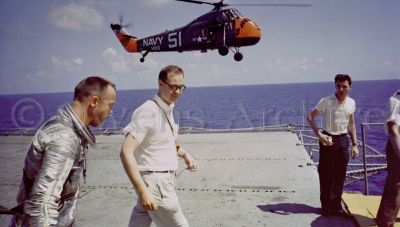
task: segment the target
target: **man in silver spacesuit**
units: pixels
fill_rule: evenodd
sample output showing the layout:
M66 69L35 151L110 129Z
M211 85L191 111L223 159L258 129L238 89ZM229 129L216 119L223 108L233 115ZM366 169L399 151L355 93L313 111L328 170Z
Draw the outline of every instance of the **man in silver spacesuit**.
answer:
M79 191L79 182L81 172L85 177L86 165L86 156L88 149L88 144L95 144L95 138L89 129L89 126L97 127L112 113L112 109L116 99L116 88L114 84L100 77L89 77L84 79L75 87L74 98L70 104L62 108L52 117L38 129L29 146L25 161L22 180L17 197L17 201L21 212L13 216L9 226L73 226L76 215L76 204Z

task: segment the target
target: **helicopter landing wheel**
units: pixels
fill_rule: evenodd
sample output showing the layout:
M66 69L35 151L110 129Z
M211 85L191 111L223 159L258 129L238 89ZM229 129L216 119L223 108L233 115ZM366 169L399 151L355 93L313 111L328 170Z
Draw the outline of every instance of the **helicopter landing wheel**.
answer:
M226 56L227 55L229 51L228 47L224 45L225 46L220 46L218 49L219 54L222 56Z
M141 51L142 57L140 58L140 62L142 62L143 63L145 59L145 58L149 52L147 51L146 50L143 54Z
M243 55L239 52L236 52L234 55L234 59L237 61L241 61L243 59Z

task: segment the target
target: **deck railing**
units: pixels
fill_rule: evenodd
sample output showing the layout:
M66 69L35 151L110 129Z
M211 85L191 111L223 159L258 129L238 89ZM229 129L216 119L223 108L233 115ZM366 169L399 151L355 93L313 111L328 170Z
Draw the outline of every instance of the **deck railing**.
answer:
M362 141L358 141L359 145L360 155L355 159L351 159L349 162L346 174L346 179L345 184L349 184L353 183L357 181L364 180L364 192L367 196L369 193L368 180L368 176L374 175L380 171L387 168L386 156L375 148L367 144L367 136L366 127L375 126L382 126L384 123L361 123ZM319 155L319 142L317 137L315 137L312 131L308 126L300 125L296 125L296 129L295 131L299 138L302 143L298 145L304 145L310 157L314 161L313 165L318 165Z
M364 178L365 194L369 196L368 177L368 163L367 158L374 158L372 159L383 158L385 161L385 163L374 163L376 164L375 169L377 170L381 170L387 168L386 157L387 156L380 153L376 150L370 147L368 147L366 140L366 127L373 126L381 126L385 124L381 123L361 123L362 136L363 154L363 158ZM367 148L374 151L375 154L371 155L367 155Z
M387 168L386 156L373 147L367 144L367 137L365 129L366 127L375 126L382 126L384 123L361 123L362 135L362 141L359 141L359 147L362 151L360 156L355 159L351 160L348 165L345 184L350 184L364 179L365 185L365 194L369 195L368 184L368 176L375 174L382 170ZM304 146L313 163L309 163L312 165L318 165L319 155L319 142L317 137L315 137L309 126L293 124L281 124L283 125L278 125L259 127L228 129L213 129L186 127L180 128L179 132L183 134L190 133L190 134L201 133L253 132L276 131L291 131L297 134L300 141L297 145L301 145ZM27 128L17 128L13 129L0 129L0 135L4 136L9 135L34 135L37 129ZM92 130L95 135L109 135L122 134L122 128L111 129L107 128L97 128Z

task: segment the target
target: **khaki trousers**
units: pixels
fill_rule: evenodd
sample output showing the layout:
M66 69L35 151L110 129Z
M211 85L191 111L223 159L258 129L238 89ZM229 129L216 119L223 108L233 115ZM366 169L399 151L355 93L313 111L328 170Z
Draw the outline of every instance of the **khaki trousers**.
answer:
M154 211L147 211L141 206L139 195L138 196L137 205L133 208L129 223L129 227L149 227L153 221L157 227L172 227L176 226L183 227L188 227L189 225L181 209L175 189L176 180L175 173L168 172L164 173L152 172L141 172L142 177L148 188L155 198L158 204L158 209Z

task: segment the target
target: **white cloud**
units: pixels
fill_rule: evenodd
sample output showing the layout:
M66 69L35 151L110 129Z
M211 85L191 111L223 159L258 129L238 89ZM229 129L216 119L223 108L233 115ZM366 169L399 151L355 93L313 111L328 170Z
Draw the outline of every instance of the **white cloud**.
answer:
M74 62L79 65L82 65L84 60L81 58L79 57L75 59Z
M119 74L127 74L132 72L132 69L134 69L134 74L146 75L152 72L156 69L158 70L159 64L155 56L147 56L144 63L140 62L139 60L141 56L140 54L129 54L127 58L123 55L120 55L116 50L110 47L103 51L102 57L104 61L104 65L114 73Z
M122 74L130 72L130 69L127 63L128 62L118 61L110 61L109 64L113 72Z
M103 57L111 56L113 57L117 56L117 54L116 50L110 47L111 48L107 48L103 53Z
M51 57L51 62L56 72L62 71L71 72L80 72L81 70L82 64L84 60L83 59L79 57L71 60L61 60L54 56Z
M88 31L100 28L103 22L104 17L96 10L88 6L80 5L72 3L72 4L60 7L53 9L49 12L49 18L52 24L59 28L76 31Z
M55 76L53 74L49 74L49 73L43 70L36 70L36 71L32 73L34 74L29 73L25 75L25 79L32 81L34 80L41 79L46 80L53 79Z
M392 66L392 62L388 61L386 61L382 63L384 66Z
M283 58L277 58L274 63L269 63L265 65L266 70L272 72L287 72L298 71L315 70L321 70L324 62L323 59L319 58L320 59L311 59L307 58L291 60L281 59Z
M381 61L371 64L370 65L371 68L382 69L389 67L392 67L393 65L391 61Z
M2 25L0 25L0 33L3 33L12 36L19 36L28 37L26 38L32 37L33 33L31 29L27 27L23 24L22 23L18 23L16 26Z
M129 61L122 56L117 54L116 50L110 47L104 51L102 55L105 60L105 63L108 68L113 72L119 74L123 74L127 73L131 71L129 65Z
M204 58L204 53L203 53L199 51L196 51L192 53L192 56L197 59L201 59Z
M99 7L108 7L117 6L121 4L122 0L78 0L74 2L79 2L80 4L89 5L95 5Z
M24 76L24 79L26 83L32 83L32 84L39 80L48 81L52 81L59 78L59 74L57 73L55 73L50 70L37 69L39 70L35 70L28 73Z
M151 7L160 7L169 3L173 1L171 0L141 0L141 3L146 6Z

